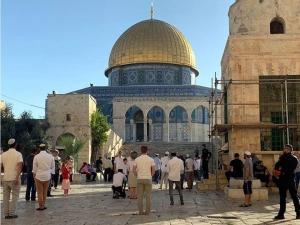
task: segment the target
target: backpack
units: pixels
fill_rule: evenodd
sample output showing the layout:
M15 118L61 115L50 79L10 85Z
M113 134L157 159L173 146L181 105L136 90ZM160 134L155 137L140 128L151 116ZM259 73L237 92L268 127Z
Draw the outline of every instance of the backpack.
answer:
M54 160L55 162L55 174L59 174L61 167L59 160Z

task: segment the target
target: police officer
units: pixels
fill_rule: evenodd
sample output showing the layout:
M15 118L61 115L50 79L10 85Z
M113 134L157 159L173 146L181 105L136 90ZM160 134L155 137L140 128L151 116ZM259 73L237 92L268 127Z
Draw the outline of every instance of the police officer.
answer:
M280 208L277 216L274 217L274 219L285 219L284 214L286 210L286 194L287 190L289 190L291 198L292 198L294 204L296 215L296 219L300 219L300 211L299 200L297 197L297 192L295 184L295 172L294 172L297 166L298 162L297 158L293 155L291 154L293 150L293 146L291 145L285 145L284 149L283 150L283 154L279 159L278 163L281 168L281 173L279 179L279 186L280 204Z
M206 145L204 144L202 144L202 160L203 174L203 178L205 179L209 179L208 172L208 163L210 158L212 154L207 148L206 150Z

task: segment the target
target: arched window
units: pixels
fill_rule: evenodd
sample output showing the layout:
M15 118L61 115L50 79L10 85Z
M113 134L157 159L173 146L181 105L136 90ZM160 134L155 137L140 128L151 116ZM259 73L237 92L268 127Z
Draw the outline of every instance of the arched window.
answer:
M276 17L278 18L275 18L271 21L270 26L270 34L283 34L285 33L284 20L282 18Z

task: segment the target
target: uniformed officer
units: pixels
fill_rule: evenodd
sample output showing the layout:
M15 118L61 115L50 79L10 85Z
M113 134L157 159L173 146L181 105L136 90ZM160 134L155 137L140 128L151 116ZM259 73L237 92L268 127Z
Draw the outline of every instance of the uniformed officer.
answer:
M281 168L281 173L279 179L279 186L280 204L280 208L277 216L274 217L274 219L285 219L284 214L286 210L286 194L287 190L289 190L291 198L292 198L294 204L296 215L296 219L300 219L300 211L299 200L297 197L297 192L295 184L295 172L294 172L297 166L298 162L297 158L293 155L291 154L293 150L293 146L291 145L285 145L284 149L283 150L283 154L279 159L278 163Z
M209 179L208 172L208 163L210 158L212 154L207 148L206 150L206 145L204 144L202 144L202 160L203 174L203 178L205 179Z

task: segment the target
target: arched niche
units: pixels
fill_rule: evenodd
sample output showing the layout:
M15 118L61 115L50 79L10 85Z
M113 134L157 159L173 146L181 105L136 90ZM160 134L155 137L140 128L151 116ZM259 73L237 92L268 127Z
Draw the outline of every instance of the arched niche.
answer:
M285 32L285 22L282 18L278 17L275 17L270 23L270 34L284 34Z
M169 122L172 123L187 123L188 121L188 115L186 109L181 106L177 106L175 107L170 111L169 116Z
M125 116L125 122L126 124L130 124L130 121L135 119L135 118L138 113L138 112L142 112L142 111L139 107L135 106L132 106L126 111Z
M199 106L198 106L193 110L191 115L192 123L205 124L209 124L209 110L205 107L201 105Z
M151 119L153 124L157 124L164 123L165 121L165 114L164 110L160 107L159 106L155 106L153 107L148 111L147 115L149 119Z

